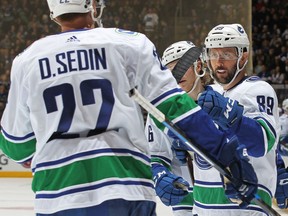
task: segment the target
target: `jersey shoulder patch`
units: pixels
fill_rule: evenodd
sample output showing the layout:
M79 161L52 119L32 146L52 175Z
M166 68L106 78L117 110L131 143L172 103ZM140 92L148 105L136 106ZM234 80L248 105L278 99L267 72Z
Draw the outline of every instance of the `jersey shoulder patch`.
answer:
M117 28L115 29L116 33L128 35L132 36L136 36L140 33L132 31L128 30L126 30Z
M244 81L249 82L253 82L261 80L261 78L257 76L251 76L249 77Z

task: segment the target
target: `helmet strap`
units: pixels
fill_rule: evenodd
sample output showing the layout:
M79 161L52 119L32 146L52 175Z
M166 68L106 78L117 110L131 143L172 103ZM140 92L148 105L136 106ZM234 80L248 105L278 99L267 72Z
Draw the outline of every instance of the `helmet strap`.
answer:
M106 7L105 2L104 0L100 1L99 0L100 8L100 12L98 16L96 18L94 15L94 9L91 11L93 20L96 22L99 27L103 27L102 18L101 19L103 12L104 8Z

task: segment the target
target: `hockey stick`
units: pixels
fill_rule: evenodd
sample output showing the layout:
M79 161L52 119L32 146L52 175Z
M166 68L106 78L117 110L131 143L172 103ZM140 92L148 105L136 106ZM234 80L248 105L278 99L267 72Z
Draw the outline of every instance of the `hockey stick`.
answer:
M188 168L190 177L192 184L193 186L195 182L195 180L193 170L194 170L193 165L193 161L192 156L189 152L186 157L187 163Z
M154 106L146 99L140 94L136 88L134 88L130 90L130 97L132 98L149 113L166 127L178 137L186 146L188 148L203 158L222 174L225 177L231 182L235 181L230 172L211 156L209 152L208 152L204 149L198 144L192 143L186 136L183 131L173 124L170 120L166 118L164 114ZM253 200L257 205L258 205L271 216L281 216L278 212L268 205L256 194Z

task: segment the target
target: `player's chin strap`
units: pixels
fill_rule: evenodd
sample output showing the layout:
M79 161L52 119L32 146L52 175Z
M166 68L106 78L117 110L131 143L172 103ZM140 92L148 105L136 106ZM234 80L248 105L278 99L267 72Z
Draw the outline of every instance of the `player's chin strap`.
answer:
M199 74L197 71L197 69L198 59L197 61L193 63L194 67L194 72L196 76L196 80L195 80L191 89L189 92L186 92L189 94L193 92L198 85L199 82L201 78L205 75L206 71L206 70L203 65L202 63L202 68L200 72L203 72Z
M102 18L101 19L103 12L104 8L106 7L105 2L105 0L99 0L99 2L97 4L97 8L100 8L100 12L98 16L96 17L94 17L94 11L92 11L92 16L94 21L97 23L99 27L103 27Z

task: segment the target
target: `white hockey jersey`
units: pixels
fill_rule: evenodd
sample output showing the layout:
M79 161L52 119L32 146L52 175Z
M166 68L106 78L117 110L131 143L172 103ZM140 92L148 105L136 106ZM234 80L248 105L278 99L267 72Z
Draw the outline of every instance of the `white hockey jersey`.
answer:
M264 156L256 158L250 156L250 161L255 169L259 183L259 189L257 193L262 199L271 204L271 198L274 194L276 186L276 176L275 151L279 134L279 120L277 108L278 104L277 96L271 86L255 77L249 77L237 86L224 93L222 87L217 85L212 85L213 89L218 91L228 97L239 101L240 104L244 105L244 116L251 118L260 119L262 128L262 132L259 137L254 138L259 141L252 144L256 147L251 149L255 155L265 154ZM238 205L231 202L226 196L224 191L222 178L217 170L196 154L193 161L193 168L195 181L193 187L193 196L194 202L193 211L193 215L210 216L233 216L237 215L246 216L263 216L267 215L261 208L253 204L249 205L248 209L239 209ZM170 150L171 146L170 140L150 122L152 130L149 131L146 126L146 131L147 137L150 143L150 152L152 157L157 158L167 164L173 164L173 152ZM254 141L253 133L248 135L247 139ZM181 176L187 176L187 169L185 173L175 172ZM206 123L197 125L202 128ZM239 141L244 140L239 138Z
M149 143L149 151L151 158L151 164L156 163L162 164L166 167L170 168L172 173L176 175L184 178L190 185L188 189L189 193L179 204L172 206L173 214L175 216L191 216L194 202L193 201L193 186L192 177L190 174L189 168L186 163L181 165L180 161L176 158L175 153L171 150L172 140L158 129L148 114L146 122L145 131L147 139Z
M153 44L143 34L117 29L95 28L64 32L60 34L48 36L35 42L22 53L14 59L11 71L11 85L7 104L1 120L0 148L7 156L20 163L32 159L33 182L32 187L36 195L35 212L47 214L67 209L93 206L110 199L143 200L155 201L155 195L150 167L150 159L148 155L148 145L144 132L144 123L140 107L129 95L131 89L137 87L140 93L162 111L170 119L189 135L199 141L201 134L206 133L213 134L202 142L209 151L215 152L226 141L226 135L217 131L208 116L179 87L171 74L162 66ZM197 125L204 120L211 123L202 128Z
M270 85L256 77L250 77L245 79L236 86L229 90L224 92L222 87L218 85L212 85L213 89L221 93L225 96L238 101L244 108L244 116L255 119L261 126L262 132L257 134L249 125L241 125L242 129L247 131L241 131L242 136L238 136L239 142L246 146L249 153L258 157L249 157L252 165L257 175L259 185L257 194L267 203L272 204L272 198L275 192L277 175L276 170L275 150L277 146L277 142L279 137L279 130L278 101L276 93ZM194 193L194 212L199 215L208 216L208 215L223 216L245 215L262 216L267 215L261 208L253 204L248 206L248 209L240 210L237 205L233 204L225 197L224 193L222 180L218 172L209 164L200 157L196 155L194 161L194 172L195 176ZM244 133L246 137L242 137Z
M288 134L288 115L285 113L284 113L279 117L280 127L281 125L280 137L287 136Z

